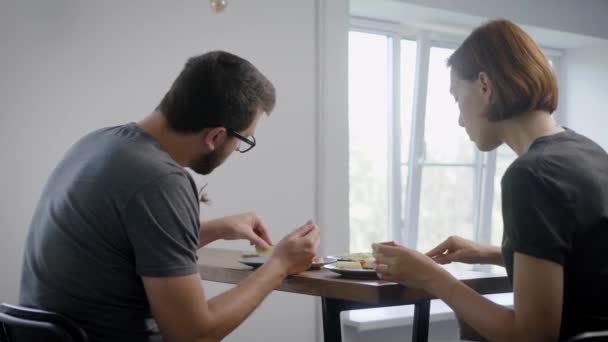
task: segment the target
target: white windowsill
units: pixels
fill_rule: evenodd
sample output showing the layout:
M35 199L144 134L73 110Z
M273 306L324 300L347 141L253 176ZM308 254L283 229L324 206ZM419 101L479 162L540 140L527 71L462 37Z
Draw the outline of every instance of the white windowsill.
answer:
M414 313L414 305L398 306L344 311L340 314L342 325L352 327L359 331L369 331L397 327L401 326L412 325ZM431 300L429 323L452 320L456 319L453 311L442 300ZM500 305L512 307L513 293L502 293L498 294L486 295L485 297Z

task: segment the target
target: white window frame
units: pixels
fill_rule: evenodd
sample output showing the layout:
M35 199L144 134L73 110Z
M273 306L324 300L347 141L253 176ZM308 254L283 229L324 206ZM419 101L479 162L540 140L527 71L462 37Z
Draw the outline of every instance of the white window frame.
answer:
M491 243L492 225L491 227L496 163L496 151L484 152L475 149L474 162L470 164L457 164L439 163L435 165L425 162L425 145L424 136L430 51L432 47L449 48L456 48L465 37L457 35L450 35L424 30L405 30L397 23L387 22L351 16L351 31L385 35L389 40L389 106L387 134L388 158L388 175L389 229L394 240L411 248L417 248L422 168L425 166L472 166L475 175L473 193L473 234L475 240L487 244ZM402 204L401 185L401 138L400 71L401 39L416 40L417 47L410 145L408 160L408 179L405 200ZM559 79L560 73L560 58L564 53L559 50L543 48L546 54L550 57ZM489 270L489 266L479 265L473 267L478 270ZM565 125L565 119L556 113L556 117ZM401 218L402 211L405 218L405 223Z

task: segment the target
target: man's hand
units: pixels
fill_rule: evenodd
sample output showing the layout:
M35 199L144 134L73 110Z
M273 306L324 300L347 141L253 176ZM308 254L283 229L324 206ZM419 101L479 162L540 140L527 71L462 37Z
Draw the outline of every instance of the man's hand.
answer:
M267 249L271 248L272 242L268 234L268 230L258 215L254 211L221 218L201 223L199 248L217 239L233 240L244 239L249 241L254 245L263 249Z
M284 269L287 274L294 274L302 272L309 268L317 252L320 241L320 231L318 226L311 221L306 224L298 228L283 238L275 248L269 262L278 264Z
M226 226L226 236L222 238L229 240L243 239L248 240L254 245L263 249L271 249L272 242L268 234L268 230L261 220L261 218L254 212L249 212L236 215L224 217L224 219Z

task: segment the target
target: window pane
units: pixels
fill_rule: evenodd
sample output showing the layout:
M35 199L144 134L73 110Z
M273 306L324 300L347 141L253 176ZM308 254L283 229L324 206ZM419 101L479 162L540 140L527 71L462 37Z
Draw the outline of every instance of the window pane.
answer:
M458 125L459 109L452 96L449 92L450 80L450 71L446 64L447 59L454 50L450 49L433 47L430 51L428 88L427 93L425 126L426 161L432 163L474 163L474 146L469 139L464 129Z
M411 131L415 76L417 45L416 41L406 40L401 40L401 63L400 88L401 123L402 128L401 133L401 159L402 163L408 163L410 145Z
M447 238L451 235L458 235L471 240L473 236L473 169L468 167L426 167L423 169L421 193L418 240L417 249L422 252L426 252Z
M387 177L388 153L387 149L388 137L388 113L389 107L388 84L389 80L388 67L388 36L356 32L349 32L349 137L350 225L351 236L350 245L351 251L369 251L373 242L386 240L388 236L388 198Z
M503 230L501 191L501 181L504 174L510 164L516 159L517 155L505 143L497 149L496 164L496 170L494 180L494 191L492 211L492 222L491 241L493 245L501 246L502 242Z
M407 197L407 193L408 177L409 168L407 164L403 164L401 167L401 184L402 182L401 191L401 202L402 206L401 211L401 218L402 222L406 222L405 211L405 205ZM392 240L402 242L404 242L396 238L398 237L391 236L390 240Z
M475 175L473 166L475 153L475 147L466 134L463 128L458 125L459 109L449 92L450 74L445 62L454 50L434 47L430 49L429 64L429 76L427 92L424 138L426 145L426 158L423 166L420 198L417 249L424 252L434 247L451 235L458 235L468 239L474 238L474 207L476 206L474 194ZM450 166L445 164L471 164L471 166ZM471 268L467 265L458 267Z
M415 79L417 44L415 41L407 40L401 40L400 77L400 103L401 125L401 205L401 221L405 221L405 208L409 169L407 164L409 160L411 133L413 102ZM389 240L394 240L398 241L399 237L391 236Z

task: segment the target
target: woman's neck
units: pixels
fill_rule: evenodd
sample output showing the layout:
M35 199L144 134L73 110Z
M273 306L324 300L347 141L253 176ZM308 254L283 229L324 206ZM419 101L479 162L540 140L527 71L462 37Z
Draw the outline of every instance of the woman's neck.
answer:
M553 118L550 113L543 111L531 111L516 115L510 119L506 120L502 122L502 140L515 152L519 155L526 153L533 142L540 137L556 134L565 131Z

